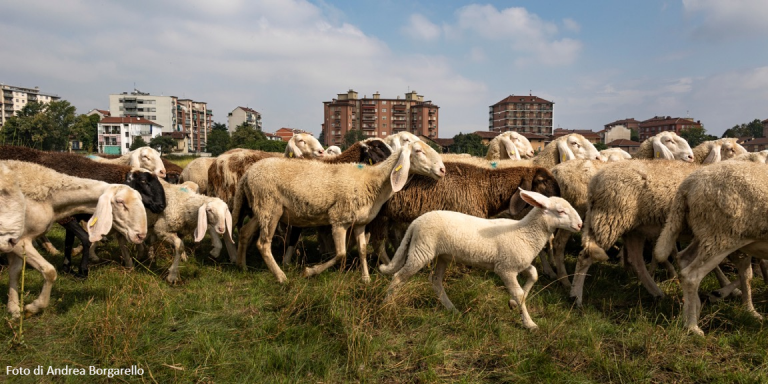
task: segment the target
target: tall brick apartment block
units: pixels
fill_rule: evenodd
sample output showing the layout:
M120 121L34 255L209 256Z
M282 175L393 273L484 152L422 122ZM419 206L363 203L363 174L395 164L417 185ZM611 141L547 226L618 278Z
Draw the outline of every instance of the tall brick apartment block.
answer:
M405 98L385 99L381 98L378 92L374 93L371 98L366 97L358 98L358 93L350 89L346 94L338 94L336 99L324 102L324 120L322 127L324 145L338 145L343 143L344 135L351 130L362 130L366 136L384 138L389 135L405 131L431 138L438 138L439 107L430 101L425 101L423 96L414 91L405 94Z
M511 95L489 107L489 131L499 132L514 131L522 133L552 134L553 128L553 102L532 95L526 96L521 96Z

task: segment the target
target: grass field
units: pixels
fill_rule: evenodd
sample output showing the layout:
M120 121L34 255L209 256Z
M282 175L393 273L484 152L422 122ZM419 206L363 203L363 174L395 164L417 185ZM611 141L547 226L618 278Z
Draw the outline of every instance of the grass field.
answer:
M622 267L612 264L595 265L587 281L584 310L573 307L564 288L542 277L528 299L529 311L541 329L533 332L522 329L518 312L507 309L508 296L498 276L457 266L449 267L446 290L461 314L453 314L443 310L428 281L428 270L414 277L404 288L393 305L382 304L389 278L374 272L369 286L361 283L359 270L332 270L310 280L299 277L300 267L288 267L289 285L278 285L254 249L249 255L249 271L242 271L230 264L219 264L207 257L210 245L207 238L181 267L182 284L171 286L162 279L171 262L168 249L160 249L160 257L129 272L120 266L116 245L99 246L103 262L93 266L87 282L61 274L54 287L51 306L41 314L25 319L22 345L15 336L19 323L6 317L0 335L4 341L3 367L110 368L141 367L143 375L115 377L112 381L171 382L494 382L536 383L553 382L758 383L768 380L768 330L742 310L738 299L704 305L701 324L707 335L704 339L686 333L680 324L681 293L675 280L661 284L668 297L655 302ZM83 382L79 376L11 376L14 382ZM26 274L26 303L35 298L42 284L41 275L29 267ZM765 283L754 279L757 311L768 312ZM316 243L310 239L300 244L303 260L317 258ZM54 230L50 238L62 249L63 230ZM7 290L7 271L3 270L0 290ZM703 286L715 289L715 280L708 277ZM58 267L61 257L49 258ZM106 375L88 379L108 381Z

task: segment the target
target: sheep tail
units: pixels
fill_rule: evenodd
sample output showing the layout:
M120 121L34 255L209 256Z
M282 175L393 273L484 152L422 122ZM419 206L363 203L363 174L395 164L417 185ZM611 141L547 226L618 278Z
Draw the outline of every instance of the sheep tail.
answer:
M407 253L408 253L413 236L414 228L417 226L410 225L407 230L400 245L397 250L394 256L389 264L383 264L379 266L379 271L384 274L391 275L395 273L401 269L405 263Z
M657 241L654 251L654 258L659 262L667 261L670 255L675 248L676 241L683 228L687 214L687 199L682 187L677 193L671 204L665 225Z

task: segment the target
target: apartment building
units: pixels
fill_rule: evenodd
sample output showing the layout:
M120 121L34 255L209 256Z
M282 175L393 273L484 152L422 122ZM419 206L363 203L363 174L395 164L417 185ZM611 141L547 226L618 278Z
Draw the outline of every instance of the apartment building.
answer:
M129 152L131 146L137 137L141 137L147 144L155 137L161 135L163 127L151 121L143 118L133 117L105 117L98 122L98 153L117 155L123 155Z
M639 123L638 132L640 140L641 142L663 131L673 131L678 134L683 130L693 127L702 127L700 121L696 121L692 118L685 118L665 116L657 116Z
M244 107L238 107L228 114L228 126L227 128L230 135L236 130L236 128L244 123L247 123L253 126L258 130L262 130L262 118L260 113L250 108Z
M433 139L438 137L439 129L439 107L414 91L406 93L404 98L385 99L377 92L370 97L358 98L358 93L351 89L345 94L339 94L331 101L324 102L324 120L322 127L324 145L338 145L343 143L344 134L352 130L362 130L366 136L383 138L389 135L405 131Z
M511 95L495 104L489 107L489 131L500 132L513 131L521 133L533 133L543 135L548 135L553 133L553 110L554 102L549 101L529 94L528 96L523 96Z
M34 102L47 103L61 99L59 96L40 92L39 87L29 88L3 84L0 83L0 90L2 90L2 96L0 99L0 128L4 125L7 119L15 115L17 111L21 110L29 102Z
M181 99L175 96L154 96L134 89L134 92L109 95L109 112L112 117L135 117L149 120L162 127L163 132L183 132L189 134L188 152L205 152L207 139L213 124L212 120L213 114L211 110L207 108L207 103L195 101L190 99Z

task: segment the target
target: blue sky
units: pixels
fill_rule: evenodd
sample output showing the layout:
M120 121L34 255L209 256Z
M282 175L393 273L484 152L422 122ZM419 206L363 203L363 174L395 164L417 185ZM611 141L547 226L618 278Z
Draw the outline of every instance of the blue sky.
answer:
M238 106L248 106L262 112L265 132L288 126L319 134L322 117L322 103L351 88L368 97L377 91L389 99L413 90L440 106L440 138L488 128L488 107L511 94L533 94L555 102L554 125L565 128L601 130L604 124L630 117L642 120L658 115L689 116L701 121L709 133L718 135L734 125L768 117L768 0L493 1L489 2L428 1L251 1L241 0L131 1L0 1L0 83L39 88L72 102L80 113L108 106L108 94L138 89L153 94L173 95L208 102L217 122L226 122L227 113Z

